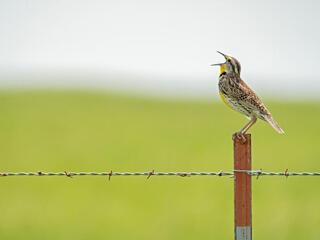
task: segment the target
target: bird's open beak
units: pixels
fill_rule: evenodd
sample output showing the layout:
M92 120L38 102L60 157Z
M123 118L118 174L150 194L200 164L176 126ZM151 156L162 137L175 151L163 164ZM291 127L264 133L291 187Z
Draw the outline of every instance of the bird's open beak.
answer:
M226 63L218 63L216 64L212 64L209 66L220 66ZM216 51L223 56L224 56L224 57L227 61L227 55L226 55L223 53L219 51Z

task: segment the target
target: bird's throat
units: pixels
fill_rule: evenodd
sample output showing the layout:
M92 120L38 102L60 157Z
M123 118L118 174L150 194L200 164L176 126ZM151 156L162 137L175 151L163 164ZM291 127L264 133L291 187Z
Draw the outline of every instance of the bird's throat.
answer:
M220 67L220 74L224 74L222 73L226 72L226 68L225 64L221 64Z

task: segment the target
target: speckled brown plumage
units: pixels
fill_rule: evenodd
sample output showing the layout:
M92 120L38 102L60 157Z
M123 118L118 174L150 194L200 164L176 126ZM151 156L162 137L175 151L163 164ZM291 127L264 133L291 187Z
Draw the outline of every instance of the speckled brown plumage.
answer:
M233 75L222 75L219 80L219 86L220 94L223 94L225 98L232 108L238 111L243 112L246 116L250 117L255 116L263 120L265 120L263 116L267 115L271 115L270 113L263 103L256 94L240 77Z

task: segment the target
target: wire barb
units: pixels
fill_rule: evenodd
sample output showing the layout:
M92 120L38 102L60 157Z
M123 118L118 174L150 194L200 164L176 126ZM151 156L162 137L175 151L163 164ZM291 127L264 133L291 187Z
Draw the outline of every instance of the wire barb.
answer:
M65 171L64 170L65 176L72 178L72 173L67 173L69 172Z
M256 179L259 180L257 179L261 176L262 172L262 169L261 169L257 171L257 175Z
M180 176L183 177L189 177L191 176L187 173L181 173Z
M286 169L284 173L284 175L287 179L289 176L288 169Z
M108 179L110 182L111 178L111 177L113 173L112 169L108 175Z
M153 174L154 176L155 171L153 170L150 172L149 173L147 177L148 180Z

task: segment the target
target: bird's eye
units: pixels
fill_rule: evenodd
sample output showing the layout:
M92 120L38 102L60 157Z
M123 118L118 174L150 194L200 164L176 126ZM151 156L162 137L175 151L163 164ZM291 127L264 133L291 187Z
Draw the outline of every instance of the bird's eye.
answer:
M231 62L231 59L226 60L229 62Z

